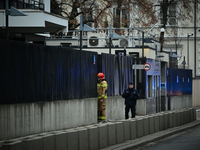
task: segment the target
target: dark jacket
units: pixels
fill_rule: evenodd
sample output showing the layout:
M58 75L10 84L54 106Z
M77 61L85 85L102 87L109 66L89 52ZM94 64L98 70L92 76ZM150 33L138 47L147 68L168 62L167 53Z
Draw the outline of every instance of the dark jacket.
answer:
M134 89L131 89L127 88L129 89L125 89L122 95L123 98L125 98L125 105L136 105L137 98L138 100L140 97L136 89L132 88Z

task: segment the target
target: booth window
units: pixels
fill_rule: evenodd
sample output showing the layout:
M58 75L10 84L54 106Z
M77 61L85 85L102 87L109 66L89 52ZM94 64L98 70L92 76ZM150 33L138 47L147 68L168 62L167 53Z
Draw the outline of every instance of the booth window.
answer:
M152 75L148 75L148 97L152 97Z

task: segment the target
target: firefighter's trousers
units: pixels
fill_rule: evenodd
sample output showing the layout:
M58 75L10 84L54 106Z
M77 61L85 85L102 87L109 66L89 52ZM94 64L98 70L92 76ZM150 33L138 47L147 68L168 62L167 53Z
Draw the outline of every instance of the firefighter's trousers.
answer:
M99 100L98 98L98 119L101 120L106 120L106 98L104 98L102 103L100 98Z

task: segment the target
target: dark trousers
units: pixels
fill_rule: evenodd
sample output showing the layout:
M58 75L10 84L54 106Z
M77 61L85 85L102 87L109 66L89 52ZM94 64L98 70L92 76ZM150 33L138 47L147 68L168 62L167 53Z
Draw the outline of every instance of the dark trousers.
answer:
M129 119L129 111L131 108L132 118L136 117L135 116L135 105L126 105L125 108L125 118L128 119Z

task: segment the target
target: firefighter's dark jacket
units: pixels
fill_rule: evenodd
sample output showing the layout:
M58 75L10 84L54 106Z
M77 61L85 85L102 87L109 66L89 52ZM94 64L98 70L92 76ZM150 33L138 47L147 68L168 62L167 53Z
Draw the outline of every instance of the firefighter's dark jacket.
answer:
M136 89L132 88L134 89L130 89L128 88L126 89L125 89L122 95L123 98L125 98L125 105L136 105L137 98L138 100L140 97Z

